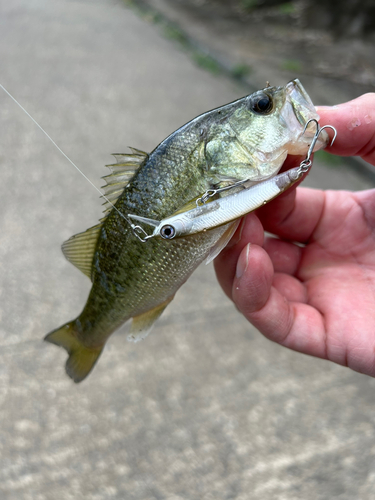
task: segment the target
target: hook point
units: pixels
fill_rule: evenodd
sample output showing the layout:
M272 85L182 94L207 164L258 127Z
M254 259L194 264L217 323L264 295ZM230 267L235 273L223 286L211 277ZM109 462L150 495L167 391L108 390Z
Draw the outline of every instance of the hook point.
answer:
M337 130L334 126L330 125L325 125L319 130L321 131L327 128L330 128L334 133L333 139L332 140L330 144L330 147L332 147L333 143L334 143L337 136Z

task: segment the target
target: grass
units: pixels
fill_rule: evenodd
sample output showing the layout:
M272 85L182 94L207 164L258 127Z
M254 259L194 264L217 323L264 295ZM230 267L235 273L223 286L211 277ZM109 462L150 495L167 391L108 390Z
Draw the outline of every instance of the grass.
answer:
M144 4L139 3L135 0L123 0L126 5L133 10L143 19L151 23L159 26L164 36L179 45L181 49L185 51L197 65L215 75L225 72L220 63L211 56L195 46L181 29L173 23L169 22L165 17ZM236 71L244 71L244 69Z
M296 10L296 8L293 2L285 2L280 5L276 6L270 6L271 8L275 7L281 14L289 15L293 14ZM261 4L263 3L258 0L240 0L239 4L242 9L246 11L250 11L256 8L257 7L263 5Z
M212 56L195 45L184 32L175 24L169 21L165 17L143 3L135 0L123 0L125 4L139 15L143 19L148 22L157 25L164 36L175 43L200 67L214 75L225 74L240 81L252 72L251 67L244 63L240 63L228 69ZM259 2L259 0L241 0L243 7L249 9L255 7Z
M295 5L291 2L286 2L288 3L281 4L278 9L281 14L289 15L293 14L296 10L296 9Z
M189 47L189 42L185 34L178 28L169 24L168 24L164 26L163 32L166 37L172 40L177 42L181 45L185 47Z
M281 64L281 69L286 70L292 72L301 72L303 68L302 69L302 65L300 61L292 59L285 59Z
M234 66L231 72L233 77L237 79L239 79L243 78L247 76L251 73L251 67L246 64L239 64L235 66Z
M253 9L258 6L258 0L241 0L240 4L243 9L248 11Z
M192 55L192 59L196 62L197 65L203 68L211 73L216 75L220 73L222 71L221 67L217 61L216 61L210 56L209 55L197 50L194 50L191 55Z

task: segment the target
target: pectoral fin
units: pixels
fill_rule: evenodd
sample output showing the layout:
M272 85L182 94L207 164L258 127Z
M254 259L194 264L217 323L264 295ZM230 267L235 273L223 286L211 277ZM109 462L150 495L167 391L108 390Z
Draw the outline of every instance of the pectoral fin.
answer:
M241 218L229 224L228 228L226 230L220 238L216 243L211 249L205 261L206 265L215 259L228 243L232 237L236 230L241 220Z
M62 244L62 250L66 259L78 268L82 272L91 279L91 275L92 263L97 242L102 225L99 224L83 232L73 236Z
M160 317L162 313L169 303L174 299L174 295L168 299L164 302L156 307L140 315L133 317L129 335L128 336L129 341L137 342L144 339L150 332L156 320Z

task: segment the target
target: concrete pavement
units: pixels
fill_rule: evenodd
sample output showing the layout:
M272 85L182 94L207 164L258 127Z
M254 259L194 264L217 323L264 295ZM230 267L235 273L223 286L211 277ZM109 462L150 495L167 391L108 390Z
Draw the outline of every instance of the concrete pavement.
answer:
M77 387L64 375L65 352L41 341L45 333L79 314L89 289L89 281L62 257L60 246L66 238L95 224L101 216L99 196L3 92L0 96L0 166L1 170L0 253L0 498L6 500L126 500L284 500L375 499L375 380L332 364L294 353L266 341L239 315L217 286L211 266L202 266L184 286L145 342L130 345L123 331L114 334L91 377ZM113 152L125 152L128 145L148 151L181 124L202 112L238 97L243 91L229 79L215 77L199 68L151 25L116 0L3 0L0 4L0 81L50 134L62 149L99 187ZM371 186L363 179L323 166L312 173L309 184L360 189Z

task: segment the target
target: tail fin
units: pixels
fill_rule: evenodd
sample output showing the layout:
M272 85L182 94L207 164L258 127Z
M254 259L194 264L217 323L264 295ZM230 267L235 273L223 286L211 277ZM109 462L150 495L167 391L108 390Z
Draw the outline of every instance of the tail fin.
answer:
M86 348L83 344L74 334L74 320L49 333L44 339L49 342L62 347L65 348L69 355L66 365L66 373L72 378L75 383L81 382L90 372L93 368L102 351L103 347L97 348Z

